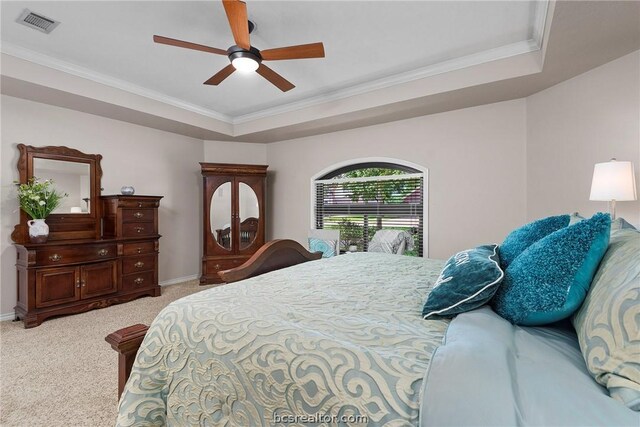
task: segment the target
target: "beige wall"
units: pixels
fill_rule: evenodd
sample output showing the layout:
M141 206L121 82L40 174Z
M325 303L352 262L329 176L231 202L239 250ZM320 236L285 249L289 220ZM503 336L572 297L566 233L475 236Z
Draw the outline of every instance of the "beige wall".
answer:
M266 164L267 160L267 154L268 144L227 142L223 141L204 141L204 162L219 163L259 164Z
M352 130L269 144L267 148L267 158L271 173L269 183L269 238L292 238L306 244L307 234L310 224L310 180L312 176L336 163L367 157L388 157L415 163L429 170L429 257L445 258L457 251L479 244L501 241L509 230L522 223L526 218L525 151L526 125L525 101L521 99Z
M607 202L588 201L594 163L609 161L611 157L634 162L636 176L636 187L640 189L640 87L640 52L637 51L527 98L527 192L528 220L564 212L577 211L587 217L598 211L608 212ZM640 225L640 201L617 203L617 213L636 226Z
M201 182L198 163L203 159L203 141L97 116L9 97L1 96L1 174L0 213L1 261L0 314L12 313L16 300L15 273L15 251L11 244L10 235L14 225L19 221L19 211L12 182L18 179L16 164L18 156L16 145L20 143L37 146L54 145L65 145L84 152L102 154L103 194L118 194L122 185L133 185L139 195L163 195L159 212L160 232L163 236L160 243L159 279L161 283L197 276L200 266Z

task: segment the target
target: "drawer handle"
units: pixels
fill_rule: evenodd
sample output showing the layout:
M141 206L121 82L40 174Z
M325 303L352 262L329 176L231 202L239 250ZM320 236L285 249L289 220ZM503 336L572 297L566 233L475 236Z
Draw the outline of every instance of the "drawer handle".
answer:
M139 261L134 264L134 266L137 268L142 268L144 266L144 262L140 261Z
M134 280L135 285L136 284L138 284L138 285L143 283L144 281L144 279L140 277L139 277Z
M82 287L86 287L86 284L84 280L83 281L82 279L81 284Z
M142 253L142 248L138 247L137 249L137 253L140 254Z
M141 208L143 207L143 203L142 202L138 202L138 207Z
M51 254L53 255L49 256L49 259L54 262L60 261L62 258L62 256L58 254Z
M76 282L76 288L80 288L81 284L80 280L78 279Z
M143 232L144 231L144 227L135 227L136 232L139 233Z
M139 219L143 217L144 215L143 213L138 211L134 213L134 217Z
M109 251L106 249L101 249L98 251L98 255L100 256L104 256L108 255Z
M218 264L217 264L213 267L217 270L221 269L220 268L220 265Z

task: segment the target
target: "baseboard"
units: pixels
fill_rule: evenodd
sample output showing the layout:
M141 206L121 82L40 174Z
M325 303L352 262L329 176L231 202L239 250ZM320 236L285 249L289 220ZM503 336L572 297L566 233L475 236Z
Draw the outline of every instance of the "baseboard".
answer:
M11 313L1 314L0 315L0 321L14 320L15 318L15 312L9 312Z
M194 280L198 280L200 276L199 274L195 274L197 275L193 275L181 277L164 281L159 283L160 286L167 286L181 283Z
M192 275L168 280L164 281L159 284L161 286L167 286L181 283L194 280L198 280L200 276L197 273L196 275ZM9 312L11 313L0 314L0 321L15 320L15 312Z

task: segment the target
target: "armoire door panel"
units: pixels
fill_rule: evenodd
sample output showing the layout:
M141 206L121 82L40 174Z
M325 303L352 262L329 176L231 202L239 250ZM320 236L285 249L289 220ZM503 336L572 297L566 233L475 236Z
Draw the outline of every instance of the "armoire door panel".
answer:
M233 230L235 226L234 222L233 195L234 185L233 178L227 177L213 177L204 183L205 189L205 214L209 226L204 228L205 238L205 242L207 246L207 252L213 255L219 255L234 254Z
M264 244L265 238L265 181L263 178L254 176L238 176L236 179L238 191L238 210L237 221L239 231L236 236L237 240L238 255L245 255L252 254Z

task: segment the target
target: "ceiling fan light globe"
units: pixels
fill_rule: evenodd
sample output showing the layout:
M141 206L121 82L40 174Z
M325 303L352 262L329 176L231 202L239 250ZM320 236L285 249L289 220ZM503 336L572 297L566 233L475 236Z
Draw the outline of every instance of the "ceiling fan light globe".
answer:
M231 60L232 64L236 70L242 73L250 73L255 71L259 68L259 63L253 59L248 57L238 57Z

